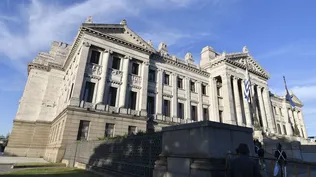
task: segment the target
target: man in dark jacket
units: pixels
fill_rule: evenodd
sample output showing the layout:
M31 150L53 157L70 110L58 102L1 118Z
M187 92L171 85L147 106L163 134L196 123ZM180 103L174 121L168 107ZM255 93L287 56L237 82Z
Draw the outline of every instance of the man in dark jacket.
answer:
M250 159L249 154L249 149L247 145L248 144L240 144L238 148L239 157L236 158L232 161L230 169L230 177L261 177L259 166L254 160Z

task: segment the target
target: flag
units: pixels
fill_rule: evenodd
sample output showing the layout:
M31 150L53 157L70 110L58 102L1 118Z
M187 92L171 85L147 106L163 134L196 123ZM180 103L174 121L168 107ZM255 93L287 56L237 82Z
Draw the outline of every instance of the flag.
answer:
M289 101L289 102L293 109L294 107L295 109L295 105L293 101L292 102L292 97L289 93L286 82L284 75L283 77L286 91L286 100Z
M244 82L245 88L244 95L246 100L250 103L250 80L248 70L248 66L246 69L246 78Z

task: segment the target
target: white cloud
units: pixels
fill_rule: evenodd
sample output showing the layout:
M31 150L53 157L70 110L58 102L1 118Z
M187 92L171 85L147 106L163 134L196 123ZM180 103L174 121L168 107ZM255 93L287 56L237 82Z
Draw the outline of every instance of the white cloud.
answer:
M313 86L298 86L294 87L291 89L295 95L304 102L309 102L313 101L316 102L316 85L311 85Z

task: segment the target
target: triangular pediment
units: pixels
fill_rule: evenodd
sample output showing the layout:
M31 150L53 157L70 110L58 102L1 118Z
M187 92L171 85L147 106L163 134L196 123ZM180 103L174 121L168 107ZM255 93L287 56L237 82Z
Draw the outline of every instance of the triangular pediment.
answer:
M125 25L117 24L83 24L83 27L86 28L96 31L108 36L119 39L128 43L136 46L150 51L155 52L155 49L148 43L138 35L130 29Z
M295 103L302 105L304 104L299 100L299 98L297 96L292 93L290 93L291 97L292 97L292 101Z
M246 64L248 63L248 67L249 71L262 76L268 79L269 77L269 73L264 69L263 68L254 58L247 53L235 53L233 54L227 54L227 58L232 61L240 67L245 68L246 68Z

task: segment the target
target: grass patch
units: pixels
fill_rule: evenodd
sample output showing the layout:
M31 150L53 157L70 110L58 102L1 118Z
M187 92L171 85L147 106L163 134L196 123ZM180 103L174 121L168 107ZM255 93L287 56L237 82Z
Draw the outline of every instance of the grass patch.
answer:
M27 177L56 177L54 176L63 177L101 177L98 175L84 170L73 168L38 168L34 169L29 169L21 170L13 172L7 174L1 175L0 176L5 177L22 177L20 176Z
M17 163L13 165L15 169L16 168L25 168L40 167L65 167L65 164L61 163L40 163L36 162L34 163Z

